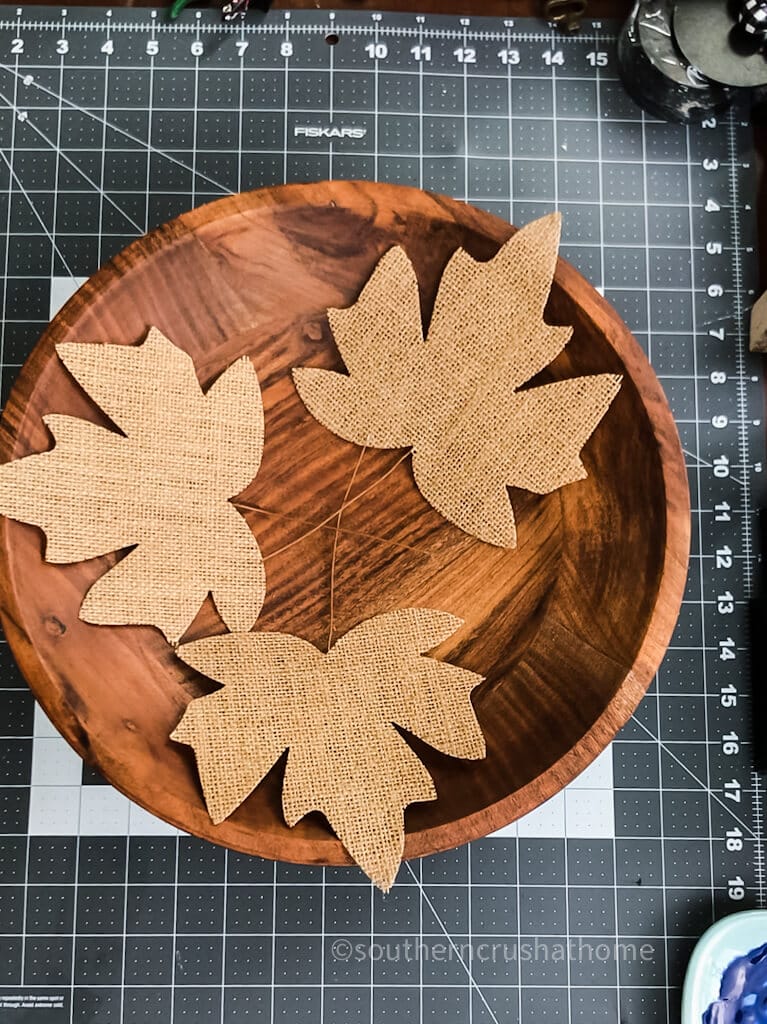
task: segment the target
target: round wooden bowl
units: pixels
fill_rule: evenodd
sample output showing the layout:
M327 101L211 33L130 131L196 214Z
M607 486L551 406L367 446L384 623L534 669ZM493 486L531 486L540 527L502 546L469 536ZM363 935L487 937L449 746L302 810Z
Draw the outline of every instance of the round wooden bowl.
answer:
M684 588L689 540L689 496L680 443L666 400L649 363L617 314L571 266L560 260L547 312L548 323L575 325L572 341L539 381L606 371L624 373L623 388L583 452L588 478L545 497L511 491L518 522L519 548L505 551L469 537L432 510L415 488L408 458L345 512L338 546L335 585L335 637L384 609L416 605L444 609L465 619L465 626L435 653L486 677L473 699L489 748L485 761L466 762L446 757L409 736L434 778L439 799L406 810L406 857L426 855L486 834L538 806L585 768L628 719L647 687L671 637ZM337 182L283 187L226 198L191 212L135 242L87 282L52 323L20 373L1 421L3 460L47 449L52 441L40 417L47 412L67 413L110 425L59 363L53 346L70 341L136 344L153 324L192 356L204 387L242 354L251 356L263 390L267 438L262 469L237 503L270 511L244 511L266 558L268 595L257 629L289 631L325 648L328 641L332 524L307 532L339 509L359 451L315 423L297 396L289 370L304 365L344 369L327 325L326 308L351 305L382 254L396 243L404 246L417 271L427 324L441 271L458 245L480 260L490 258L515 229L499 219L441 196L389 185ZM283 822L280 799L283 761L225 823L213 826L205 808L191 748L168 739L189 700L216 687L180 662L156 628L89 626L77 617L84 592L122 553L64 567L44 563L44 536L38 529L3 519L0 546L3 598L2 620L15 656L42 706L66 739L118 789L152 812L188 832L248 853L298 862L340 864L350 860L320 814L310 814L291 830ZM404 453L369 451L357 475L353 495L379 481ZM210 602L201 611L185 639L225 631Z

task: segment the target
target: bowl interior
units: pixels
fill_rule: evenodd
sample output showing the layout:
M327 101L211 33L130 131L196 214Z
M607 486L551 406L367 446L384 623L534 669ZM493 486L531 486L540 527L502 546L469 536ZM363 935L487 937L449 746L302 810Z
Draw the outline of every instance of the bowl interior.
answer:
M363 495L345 511L338 541L334 586L336 638L368 616L397 607L418 605L451 611L466 625L435 653L486 677L473 701L487 739L488 757L482 762L457 762L408 737L434 777L439 799L407 810L406 831L441 849L522 814L550 795L596 755L632 710L655 665L636 667L663 590L668 538L667 475L643 375L652 371L627 344L625 328L570 267L560 266L547 310L547 322L575 326L566 351L533 383L597 372L624 373L622 390L583 452L588 478L545 497L512 490L520 546L503 551L468 536L434 512L417 491L403 451L366 451L350 493ZM137 343L151 323L191 354L204 387L243 353L251 357L262 387L267 431L262 470L237 500L265 555L268 593L257 629L289 631L327 648L333 518L341 504L360 450L322 428L304 409L289 375L295 365L343 369L324 311L353 303L379 257L393 244L403 244L417 271L426 325L444 264L460 244L477 258L490 258L512 229L487 214L412 190L359 185L355 191L288 190L214 203L133 245L78 293L43 337L14 390L3 421L6 458L50 447L41 415L55 410L110 425L58 362L53 345L69 340ZM216 687L177 660L159 632L151 628L89 626L77 618L84 591L123 553L67 567L44 563L44 535L34 528L5 521L2 540L6 628L21 666L58 728L119 788L154 812L186 830L238 848L288 859L342 861L345 857L321 816L314 814L287 830L280 809L282 761L225 824L213 826L205 811L191 749L167 739L189 699ZM201 611L185 639L225 631L210 602ZM578 763L557 764L578 749ZM617 708L604 728L605 711Z

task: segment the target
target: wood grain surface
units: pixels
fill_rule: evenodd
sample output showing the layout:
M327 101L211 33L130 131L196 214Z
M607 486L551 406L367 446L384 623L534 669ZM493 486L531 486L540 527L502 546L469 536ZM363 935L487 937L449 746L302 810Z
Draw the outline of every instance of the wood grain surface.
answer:
M626 375L620 393L583 452L589 478L546 497L513 491L520 541L515 551L479 543L441 518L418 494L404 452L369 451L362 459L339 535L336 560L334 637L383 610L415 604L450 611L467 624L435 653L485 676L474 703L489 745L483 762L456 762L411 739L435 778L439 799L407 810L406 857L427 854L487 833L539 805L586 767L631 715L661 659L675 623L685 582L690 522L686 472L676 430L660 386L639 347L615 312L570 265L560 261L546 316L550 323L575 325L572 342L537 382L608 370ZM242 354L251 356L263 389L266 420L265 456L259 475L237 500L265 555L268 595L257 629L290 631L326 649L329 629L330 566L337 513L360 451L323 428L304 411L289 374L298 364L344 369L326 324L325 309L353 303L379 258L392 244L403 244L418 274L426 323L445 261L460 244L478 259L490 258L514 229L499 219L444 197L395 186L339 182L278 188L222 199L179 218L133 244L90 280L57 316L21 372L0 424L2 461L51 447L42 414L67 413L110 425L59 363L53 345L70 341L136 344L152 323L192 356L204 387ZM77 609L87 588L119 555L63 567L43 563L44 537L38 529L4 520L0 526L1 617L16 658L45 710L72 745L119 789L151 811L190 832L243 851L307 863L346 863L347 856L318 813L287 829L279 809L283 762L226 822L214 827L204 807L191 749L168 740L189 699L215 687L178 661L157 629L96 626L80 622ZM202 609L186 640L224 630L211 604Z

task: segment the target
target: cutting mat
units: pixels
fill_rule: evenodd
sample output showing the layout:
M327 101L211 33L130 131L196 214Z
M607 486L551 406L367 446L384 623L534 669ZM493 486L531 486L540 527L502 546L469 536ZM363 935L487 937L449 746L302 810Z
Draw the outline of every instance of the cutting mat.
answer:
M0 203L3 318L0 351L4 394L46 322L84 278L136 236L196 204L239 189L330 177L378 178L447 192L521 224L557 206L565 214L563 252L618 308L648 354L667 392L687 454L693 509L693 551L684 606L666 660L634 719L602 756L561 795L495 837L403 867L395 890L384 898L353 869L302 868L243 857L183 836L131 804L82 765L36 707L3 644L0 698L0 1022L187 1024L191 1022L497 1022L672 1022L678 1018L679 988L690 946L714 917L765 903L764 781L750 771L746 608L756 559L750 530L765 457L760 364L745 352L745 316L754 296L753 171L749 128L736 116L689 130L645 118L616 80L613 24L590 22L579 37L559 38L539 22L360 13L280 12L224 28L212 12L188 12L178 25L149 10L0 9Z

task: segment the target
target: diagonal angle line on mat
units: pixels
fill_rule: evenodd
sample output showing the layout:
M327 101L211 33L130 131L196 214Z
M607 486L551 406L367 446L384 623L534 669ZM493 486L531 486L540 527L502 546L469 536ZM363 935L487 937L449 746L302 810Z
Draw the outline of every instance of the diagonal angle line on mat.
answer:
M483 991L477 983L470 968L466 963L460 952L459 948L450 934L428 895L422 883L413 870L409 862L405 861L404 865L418 888L421 898L427 905L465 972L471 987L476 993L490 1016L494 1024L501 1024L489 1005Z
M643 723L636 718L632 718L633 722L641 727L686 773L715 801L730 814L733 819L748 832L753 839L758 839L756 833L712 790L678 757L674 754L672 750Z
M134 227L140 235L144 235L144 229L126 212L80 167L62 150L38 127L27 117L25 123L65 161L109 204ZM0 91L0 101L6 104L8 109L18 116L19 108L13 106L12 102Z
M734 314L726 314L698 325L698 329L707 329L711 327L715 324L719 325L726 324L730 325L734 324L735 318ZM746 305L745 304L740 308L743 314L750 312L755 304L753 302ZM727 250L732 252L732 249Z
M682 448L683 453L690 458L695 460L696 464L694 468L701 467L709 468L713 469L715 464L688 450L689 449ZM743 488L745 485L743 480L730 473L730 478L737 484Z
M10 174L24 198L29 206L31 211L39 223L44 233L50 241L54 251L74 283L75 283L79 289L80 283L75 276L57 245L53 235L46 225L28 193L21 182L5 152L0 148L0 156L8 168Z
M25 85L32 85L50 97L83 114L89 118L138 144L148 152L153 153L179 166L218 189L225 195L233 195L232 190L209 176L170 154L151 145L151 143L112 123L54 91L35 81L31 74L23 74L8 65L0 63L0 70L7 72L19 79Z

